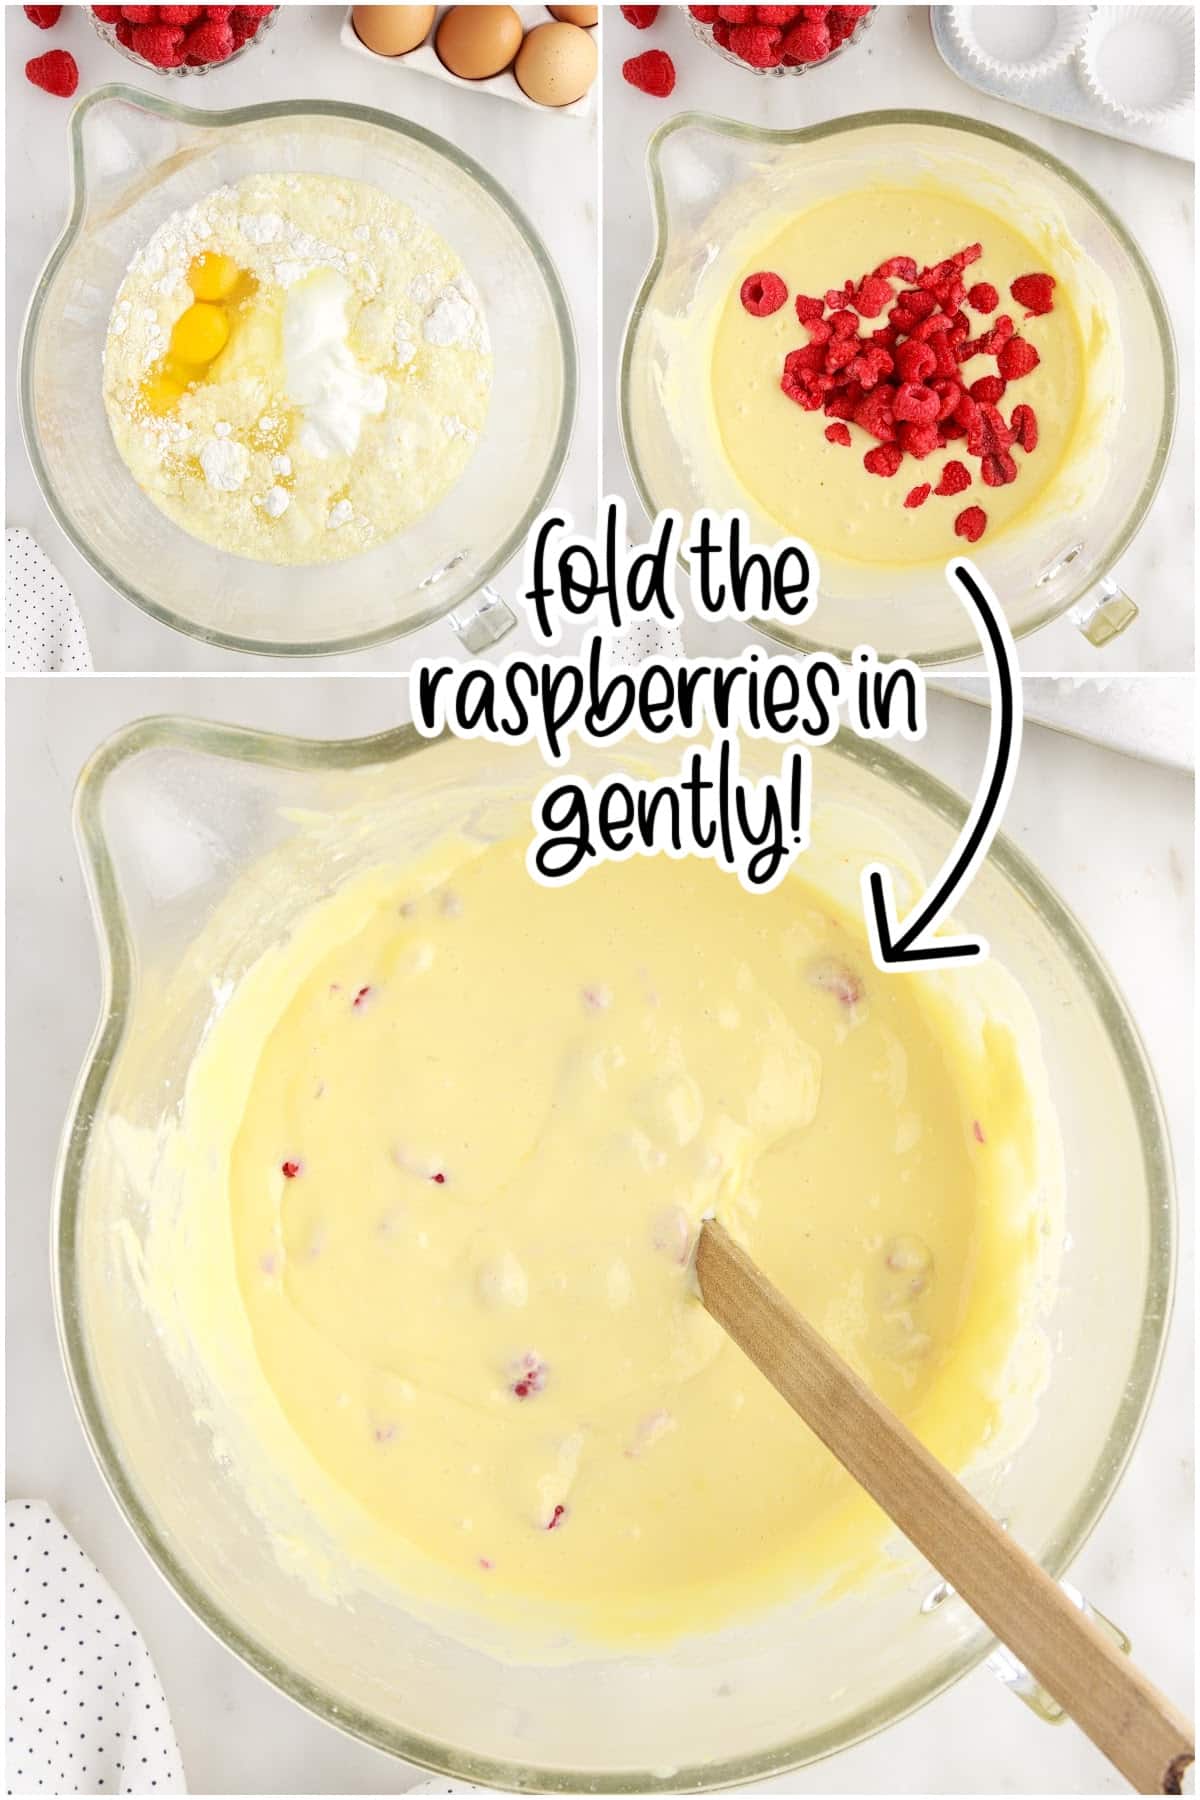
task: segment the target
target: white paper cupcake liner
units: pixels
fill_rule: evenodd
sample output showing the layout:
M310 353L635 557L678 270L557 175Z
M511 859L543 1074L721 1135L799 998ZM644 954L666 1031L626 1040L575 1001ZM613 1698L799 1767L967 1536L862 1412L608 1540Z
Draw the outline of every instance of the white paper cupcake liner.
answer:
M1012 79L1034 79L1049 74L1067 62L1084 42L1092 10L1089 6L997 5L993 6L953 6L949 9L951 30L964 54L979 68Z
M1131 123L1153 123L1190 103L1194 94L1194 8L1186 5L1097 6L1084 42L1080 60L1084 86L1094 98L1119 117Z

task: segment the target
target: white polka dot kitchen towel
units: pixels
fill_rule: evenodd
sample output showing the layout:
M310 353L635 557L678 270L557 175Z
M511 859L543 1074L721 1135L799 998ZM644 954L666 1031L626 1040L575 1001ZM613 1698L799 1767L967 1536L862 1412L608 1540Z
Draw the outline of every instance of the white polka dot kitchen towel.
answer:
M187 1792L184 1772L164 1694L144 1643L121 1603L48 1505L38 1500L14 1500L6 1504L8 1630L6 1652L6 1784L8 1794L170 1794Z
M6 529L6 669L14 673L90 671L93 665L85 629L70 589L31 534L22 528Z

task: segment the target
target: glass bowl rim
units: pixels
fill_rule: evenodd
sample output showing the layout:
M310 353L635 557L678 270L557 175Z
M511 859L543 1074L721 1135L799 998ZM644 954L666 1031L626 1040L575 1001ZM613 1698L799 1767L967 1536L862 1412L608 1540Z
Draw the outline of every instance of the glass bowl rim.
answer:
M883 109L857 113L799 128L766 128L696 110L681 112L656 129L647 142L645 162L652 203L654 243L651 259L628 311L622 339L618 373L617 418L622 450L639 502L651 520L658 512L634 448L630 401L633 348L647 306L662 269L669 232L668 207L661 163L663 147L681 130L699 128L720 137L768 145L790 146L812 143L860 129L912 124L990 139L1032 159L1074 189L1107 223L1136 271L1156 326L1164 380L1163 415L1148 474L1126 517L1104 549L1096 572L1014 631L1016 639L1027 637L1066 613L1108 574L1140 529L1163 480L1174 436L1178 411L1178 357L1169 313L1153 271L1135 239L1103 197L1065 162L1017 133L965 116L929 109ZM770 623L755 620L750 628L798 653L828 653L828 647L818 639L789 633ZM948 649L908 654L909 660L926 667L938 667L979 655L977 640Z
M522 207L484 167L448 139L398 115L348 102L304 98L223 109L197 107L123 83L109 83L90 92L73 107L69 123L71 180L71 201L68 217L39 274L25 312L18 352L18 406L23 442L40 491L54 519L73 547L114 592L160 623L212 646L256 655L295 658L352 654L391 642L436 622L477 594L518 553L533 522L549 502L561 476L573 435L578 401L578 348L570 306L555 264L540 235ZM59 498L42 455L32 393L33 354L47 295L81 231L89 191L83 160L83 124L96 106L119 101L190 127L216 129L289 116L333 117L364 123L419 142L472 179L511 222L532 257L547 290L557 330L563 382L562 406L542 479L527 508L476 573L473 588L427 606L411 618L332 643L253 640L198 624L126 583L85 543ZM351 569L356 559L351 557L342 567Z
M99 745L78 776L73 811L75 838L92 912L102 970L100 1014L72 1096L58 1156L51 1217L51 1278L57 1337L77 1416L104 1483L160 1574L196 1619L247 1666L316 1716L355 1738L433 1773L498 1788L562 1794L705 1792L784 1774L857 1744L918 1710L984 1661L994 1642L980 1623L926 1675L908 1679L833 1728L761 1751L665 1774L651 1770L610 1774L537 1767L461 1751L342 1701L287 1666L217 1605L181 1566L145 1510L107 1423L82 1330L76 1234L91 1128L123 1039L131 984L131 940L100 815L105 783L122 765L144 752L167 747L292 771L345 771L397 762L432 743L409 724L363 738L319 740L175 715L156 715L122 726ZM1176 1204L1169 1138L1156 1082L1139 1033L1108 968L1078 920L1016 844L1000 832L987 858L1037 912L1082 980L1118 1062L1133 1108L1140 1143L1148 1219L1147 1269L1140 1327L1122 1399L1076 1500L1040 1559L1052 1576L1061 1577L1102 1516L1133 1453L1152 1399L1170 1324L1176 1257ZM826 748L901 788L957 832L968 815L968 803L949 786L884 744L842 735Z

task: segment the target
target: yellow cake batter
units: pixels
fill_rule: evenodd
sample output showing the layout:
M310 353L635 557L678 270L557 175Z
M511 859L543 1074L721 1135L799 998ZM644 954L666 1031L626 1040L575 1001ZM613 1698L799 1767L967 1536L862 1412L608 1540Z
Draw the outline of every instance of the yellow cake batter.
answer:
M843 1574L886 1536L881 1519L700 1307L689 1265L700 1220L712 1208L846 1357L954 1468L965 1468L1002 1425L1046 1220L1026 1045L945 977L883 977L873 969L858 920L797 876L756 897L707 862L642 859L601 867L561 892L536 887L525 872L525 833L484 847L449 840L418 864L363 873L318 905L224 997L190 1081L183 1144L187 1202L148 1253L160 1313L174 1318L245 1426L244 1444L223 1427L222 1441L292 1556L312 1571L304 1511L328 1526L324 1581L352 1560L401 1585L406 1600L611 1644L714 1626Z
M788 531L808 539L822 557L895 567L944 559L962 546L954 534L954 518L964 507L977 504L988 514L987 543L1024 515L1036 512L1073 464L1085 461L1095 429L1096 400L1090 394L1093 373L1104 361L1108 322L1079 287L1069 246L1027 236L1011 221L948 189L933 185L890 187L883 183L838 196L796 217L746 256L717 325L712 358L713 399L720 436L732 469L758 505ZM960 439L918 461L909 455L890 479L866 471L862 457L877 441L852 423L850 448L829 443L823 434L830 421L822 411L807 413L780 390L785 355L809 341L793 307L796 294L819 296L901 254L925 268L976 242L983 246L983 257L964 272L965 283L989 282L999 291L999 305L991 314L976 314L964 303L973 338L981 336L1003 312L1040 355L1040 366L1010 383L998 406L1006 421L1021 401L1034 407L1041 432L1034 453L1014 452L1020 477L1005 487L986 487ZM741 280L757 270L775 271L788 285L788 301L773 315L756 319L739 302ZM1039 271L1056 278L1053 312L1027 319L1008 291L1014 278ZM970 490L953 497L933 495L919 508L904 509L905 495L919 483L937 484L949 460L963 460L973 476ZM965 384L996 373L995 358L980 354L959 365ZM886 313L862 323L862 336L886 322Z

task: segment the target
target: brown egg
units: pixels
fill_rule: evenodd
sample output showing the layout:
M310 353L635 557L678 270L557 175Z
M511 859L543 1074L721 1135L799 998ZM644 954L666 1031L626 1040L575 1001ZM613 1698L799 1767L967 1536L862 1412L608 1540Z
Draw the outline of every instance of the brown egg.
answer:
M546 8L556 20L569 23L585 28L594 26L598 19L598 6L560 5Z
M381 56L398 56L406 54L424 42L432 26L436 10L432 5L412 6L356 5L352 8L352 19L356 34L365 46Z
M536 27L524 38L513 70L519 85L529 98L544 106L561 107L581 98L591 86L597 72L597 52L595 40L590 32L568 22L551 22Z
M450 8L443 17L437 29L436 47L443 64L454 74L466 80L484 80L508 68L521 45L523 28L520 18L512 6L463 5Z

